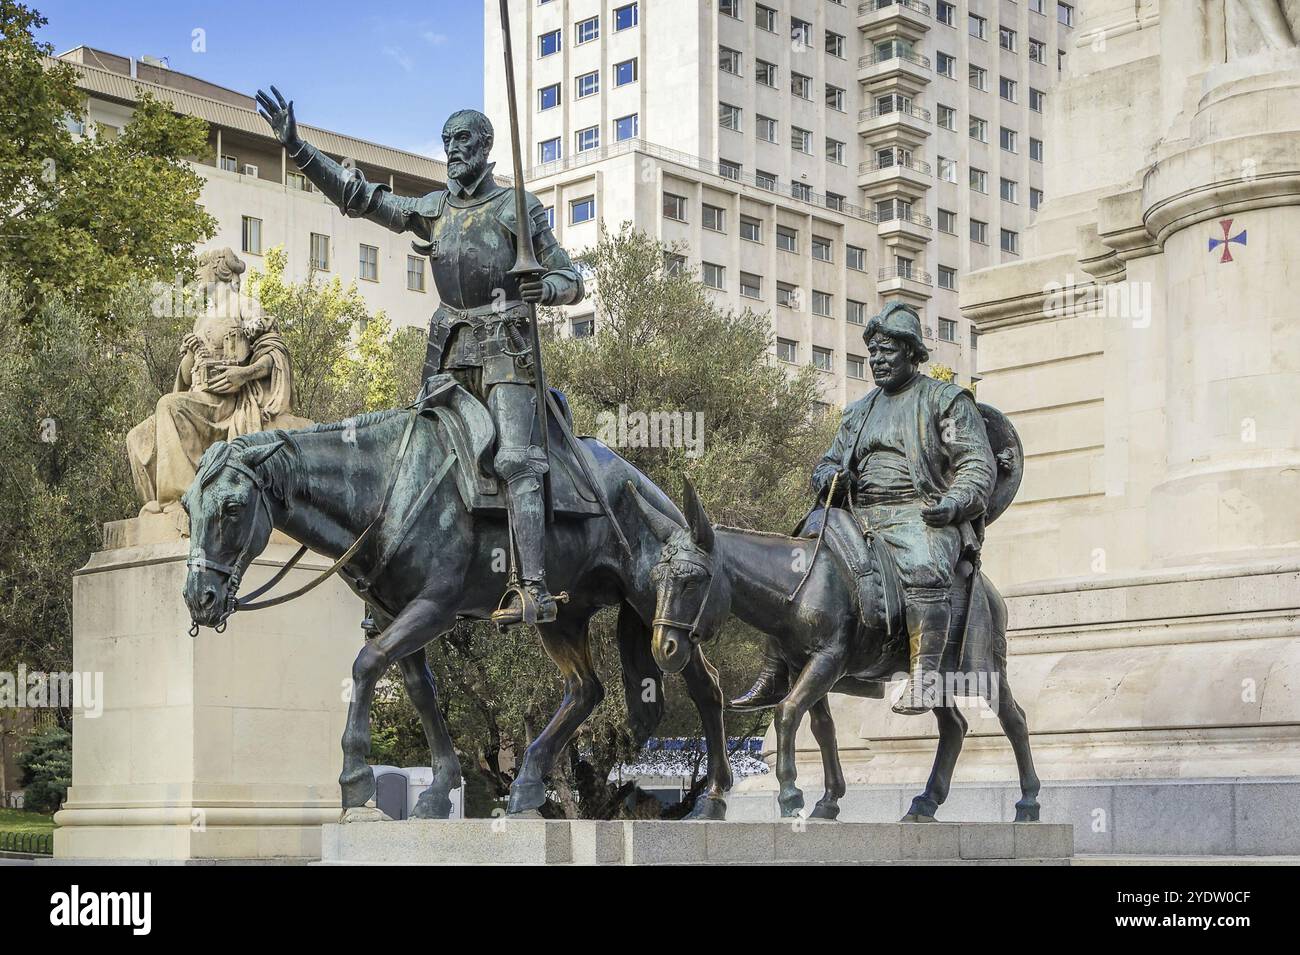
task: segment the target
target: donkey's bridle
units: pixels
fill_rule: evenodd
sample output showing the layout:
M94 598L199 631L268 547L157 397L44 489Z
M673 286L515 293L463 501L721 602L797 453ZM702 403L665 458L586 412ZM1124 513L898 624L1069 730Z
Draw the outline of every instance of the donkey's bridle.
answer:
M709 584L693 620L689 623L678 621L666 616L656 615L652 621L652 627L665 626L687 631L688 636L693 642L697 642L696 635L704 618L711 599L714 596L717 578L714 567L708 562L673 555L664 560L665 564L677 563L688 564L698 568L708 576Z

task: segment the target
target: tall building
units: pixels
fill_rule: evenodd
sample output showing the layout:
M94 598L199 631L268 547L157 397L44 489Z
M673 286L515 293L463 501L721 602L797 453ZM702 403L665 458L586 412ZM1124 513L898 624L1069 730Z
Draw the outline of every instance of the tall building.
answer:
M962 273L1019 257L1021 236L1042 199L1043 103L1065 63L1075 8L1055 0L963 0L929 5L918 0L715 0L510 0L527 183L551 211L557 236L572 252L594 243L601 222L614 229L625 220L669 243L682 243L690 264L726 304L771 314L777 360L822 369L827 403L846 404L870 388L860 327L887 299L903 299L919 307L934 363L949 366L963 383L977 378L976 339L956 307ZM506 97L498 3L484 0L486 107L497 127L500 155L510 155ZM587 334L599 319L588 304L569 310L574 334Z
M58 56L76 67L79 87L86 97L85 117L75 132L81 135L115 137L128 122L140 96L147 94L170 105L178 113L201 117L209 126L208 154L192 159L193 167L205 179L200 202L217 219L217 232L205 247L235 249L252 269L260 269L265 252L276 245L285 247L287 276L300 282L313 274L355 283L373 312L383 310L395 326L426 325L438 302L426 259L413 254L409 240L369 221L345 217L298 172L260 114L252 97L170 69L152 57L138 60L82 46ZM358 167L371 182L387 182L398 195L420 196L446 183L446 165L427 157L301 124L302 136L335 159Z

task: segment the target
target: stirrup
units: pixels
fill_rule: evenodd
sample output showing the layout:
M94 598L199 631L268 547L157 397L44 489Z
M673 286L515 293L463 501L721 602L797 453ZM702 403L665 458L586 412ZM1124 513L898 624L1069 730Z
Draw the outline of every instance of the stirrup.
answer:
M537 581L515 582L509 584L497 608L491 615L492 622L502 629L522 623L533 625L552 622L557 618L557 602L568 602L569 596L566 591L552 596L545 588L544 583Z

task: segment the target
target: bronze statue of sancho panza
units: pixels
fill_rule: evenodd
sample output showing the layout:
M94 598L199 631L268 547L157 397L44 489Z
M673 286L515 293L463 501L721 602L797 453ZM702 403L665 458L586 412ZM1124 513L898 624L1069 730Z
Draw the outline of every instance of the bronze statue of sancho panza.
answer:
M546 586L543 548L546 514L542 481L550 465L534 427L537 420L534 358L529 326L531 306L577 304L585 296L582 278L554 237L539 199L525 192L535 255L544 272L524 277L510 274L516 259L517 216L514 189L497 184L488 157L495 137L488 117L475 110L459 110L447 120L442 133L448 166L448 186L419 197L395 196L388 184L368 182L360 171L337 163L298 135L293 108L273 85L270 94L257 92L261 112L300 170L347 216L368 218L398 233L415 233L414 250L428 257L441 303L431 320L424 377L447 371L488 406L497 429L496 473L507 485L508 510L519 572L493 619L500 625L554 621L557 607Z

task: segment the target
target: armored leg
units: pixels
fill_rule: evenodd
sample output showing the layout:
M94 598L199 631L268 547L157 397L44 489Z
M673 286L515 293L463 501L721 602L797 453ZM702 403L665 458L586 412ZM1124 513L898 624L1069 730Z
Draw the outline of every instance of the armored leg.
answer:
M950 621L950 598L946 589L910 588L906 592L906 619L908 628L910 660L908 684L891 710L902 715L915 715L927 712L943 702L941 665Z
M535 412L531 386L516 384L501 384L493 387L488 402L498 429L498 449L493 463L498 476L506 484L508 516L517 559L518 579L512 579L501 605L491 619L501 627L522 623L549 623L556 619L556 602L545 584L545 509L542 478L550 466L541 448L530 443Z
M788 693L790 684L788 667L784 660L777 652L774 642L769 638L765 643L761 669L752 687L746 693L728 702L727 708L734 711L754 711L774 706L782 701Z

